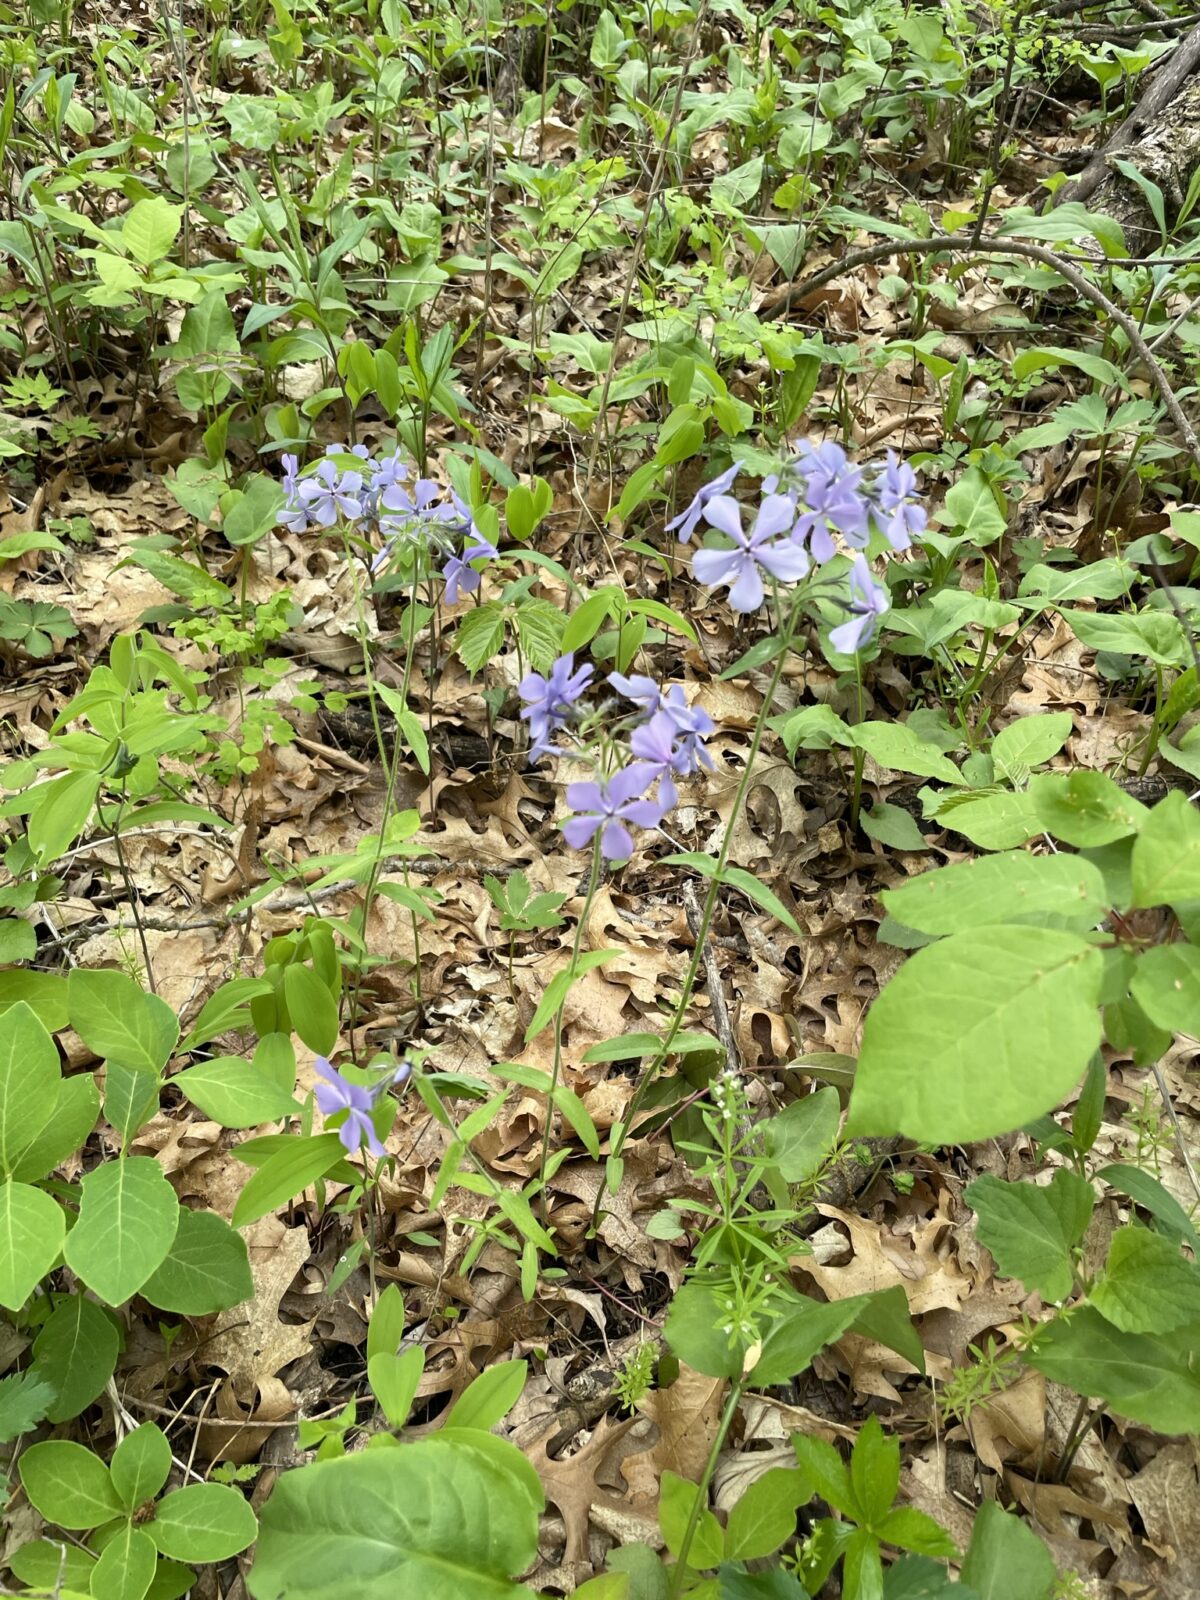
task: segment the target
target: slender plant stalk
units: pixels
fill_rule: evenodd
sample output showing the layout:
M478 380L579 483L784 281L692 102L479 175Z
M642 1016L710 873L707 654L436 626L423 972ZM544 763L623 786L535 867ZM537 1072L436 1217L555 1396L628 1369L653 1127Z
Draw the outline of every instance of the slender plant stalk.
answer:
M671 1576L668 1600L676 1600L682 1595L688 1572L687 1559L702 1512L707 1506L708 1492L718 1459L736 1414L745 1384L744 1374L733 1383L715 1436L709 1452L681 1543L678 1557Z

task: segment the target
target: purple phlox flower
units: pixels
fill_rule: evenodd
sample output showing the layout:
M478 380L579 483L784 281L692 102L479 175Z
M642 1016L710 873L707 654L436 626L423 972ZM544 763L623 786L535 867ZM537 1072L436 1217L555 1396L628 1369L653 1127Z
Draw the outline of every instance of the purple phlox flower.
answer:
M495 546L480 534L475 533L472 542L465 547L461 555L452 555L442 570L442 575L446 583L445 598L448 605L455 605L462 594L473 594L481 585L481 574L470 565L472 561L480 559L496 559L499 553Z
M409 478L409 468L403 457L398 452L394 453L378 460L373 467L371 487L374 493L379 493L388 488L395 487Z
M879 618L891 607L887 588L875 581L865 558L859 553L853 559L850 576L851 598L849 602L850 618L831 631L830 642L839 653L849 655L861 648L874 636Z
M593 666L586 664L575 671L573 652L556 659L548 676L530 672L520 683L518 691L525 705L519 714L528 721L533 739L528 758L533 762L549 751L554 733L566 723L572 706L588 686L593 674Z
M647 828L656 828L664 813L662 802L643 798L646 790L658 774L655 766L648 762L633 762L613 775L604 785L589 781L567 785L566 800L576 813L564 823L564 835L571 848L584 848L601 828L600 848L604 858L623 861L633 853L633 841L626 824Z
M917 483L915 471L889 449L887 463L876 482L875 491L880 511L887 514L887 520L879 519L885 536L894 549L901 551L910 547L914 536L918 536L926 529L928 518L924 508L917 503Z
M358 472L350 471L340 474L332 460L326 459L319 463L313 475L300 480L298 492L304 510L313 522L323 527L330 527L341 518L356 520L362 515L363 476Z
M794 470L801 480L799 489L805 510L797 527L797 538L807 540L817 562L829 560L834 552L831 531L840 532L853 547L864 548L868 540L871 504L864 487L863 469L851 465L844 450L832 440L815 446L804 440L798 448Z
M376 1133L371 1116L375 1096L370 1088L349 1082L324 1056L317 1056L314 1069L324 1081L315 1085L315 1098L322 1115L327 1118L344 1111L347 1115L338 1130L338 1137L349 1155L357 1154L363 1142L377 1159L387 1154Z
M386 543L372 562L371 573L376 574L388 561L396 545L401 541L426 542L434 532L435 525L456 520L458 514L452 505L441 500L444 492L441 485L432 479L417 479L410 490L400 481L387 485L378 493L378 528ZM443 543L442 535L437 534L434 542Z
M301 496L298 457L292 453L284 453L281 458L283 469L282 485L286 498L278 520L293 533L304 533L310 524Z
M740 471L740 465L736 462L710 482L702 486L685 510L666 524L667 531L679 530L678 535L679 542L688 543L694 534L706 505L716 496L725 495L732 486Z
M803 578L811 568L807 553L798 545L787 541L771 542L779 534L790 531L797 517L794 503L785 495L768 495L761 504L753 530L748 536L741 526L741 510L736 500L724 495L712 499L704 509L705 519L734 542L732 550L701 550L693 557L693 571L698 581L708 586L727 584L730 590L729 601L733 609L747 614L761 606L765 593L761 575L763 569L779 582L790 583Z
M630 736L630 748L633 755L653 768L660 778L658 801L660 808L660 819L677 804L678 793L671 774L689 771L687 755L677 746L675 725L669 713L660 710L646 723L634 729Z
M633 702L645 718L653 716L660 708L662 697L658 684L651 678L645 675L627 676L615 671L608 675L607 682L623 696Z
M325 454L327 458L344 455L351 455L365 462L370 461L368 447L364 444L352 445L332 443L326 446Z
M677 756L680 763L674 769L681 774L695 772L703 766L711 770L715 767L712 758L704 748L702 741L715 731L715 723L703 708L688 705L681 685L672 685L662 698L662 710L672 721L677 741Z

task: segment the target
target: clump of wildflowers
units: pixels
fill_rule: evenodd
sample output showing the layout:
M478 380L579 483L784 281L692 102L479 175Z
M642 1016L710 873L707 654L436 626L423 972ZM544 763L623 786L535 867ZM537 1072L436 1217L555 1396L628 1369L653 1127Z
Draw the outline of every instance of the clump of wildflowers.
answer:
M739 472L735 465L701 488L686 510L666 525L686 543L702 520L727 538L728 547L700 549L692 559L694 576L706 586L728 586L731 608L742 613L755 612L764 602L768 579L772 586L795 584L832 559L842 545L855 553L849 576L848 621L832 631L831 642L841 653L851 653L868 644L889 604L887 590L873 579L864 555L873 531L880 533L895 552L905 551L927 526L927 514L918 501L916 474L891 451L883 467L869 468L853 464L838 443L802 441L792 457L763 480L763 497L750 533L743 528L741 506L726 492Z
M372 460L365 445L345 446L332 444L312 471L302 474L296 454L282 455L285 502L278 521L296 535L314 528L325 529L340 523L351 526L363 539L374 539L380 544L370 563L373 577L383 571L395 557L409 551L422 559L446 558L440 572L446 584L446 602L451 605L480 588L481 576L473 562L498 558L499 550L475 528L469 509L458 496L433 479L416 477L398 452ZM342 465L338 458L356 457L362 468Z

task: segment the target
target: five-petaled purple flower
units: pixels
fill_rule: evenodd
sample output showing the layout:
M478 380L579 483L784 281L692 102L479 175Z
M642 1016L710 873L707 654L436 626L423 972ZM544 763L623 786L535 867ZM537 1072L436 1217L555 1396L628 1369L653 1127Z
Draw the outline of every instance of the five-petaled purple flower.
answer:
M726 494L740 473L740 464L734 463L724 472L701 487L685 510L666 524L667 531L678 531L679 542L688 543L694 534L706 506L715 497Z
M384 1158L386 1151L376 1132L371 1115L376 1096L370 1088L351 1083L323 1056L316 1056L315 1069L319 1077L326 1080L315 1085L315 1098L322 1115L327 1118L344 1111L347 1115L338 1130L338 1137L349 1155L357 1154L364 1142L373 1157Z
M532 671L521 682L517 690L525 703L519 715L529 722L533 741L529 753L529 760L534 761L549 751L554 733L566 724L571 708L588 686L593 675L593 666L586 664L575 671L573 652L556 659L547 677Z
M887 612L891 604L887 589L875 581L865 558L859 553L853 560L850 577L851 599L849 603L851 617L830 632L830 642L839 653L851 655L871 640L875 633L879 618Z
M735 548L728 550L700 550L693 558L693 572L698 580L708 586L728 584L730 606L743 614L759 609L764 599L763 570L780 582L793 583L807 575L811 565L807 554L799 545L784 541L774 542L781 533L790 532L796 520L796 507L786 495L769 495L761 504L752 532L747 536L741 525L741 507L730 496L717 496L706 505L703 513L707 521L733 541Z
M910 547L913 538L924 532L928 521L926 512L916 501L917 485L915 472L907 462L903 462L889 449L887 463L880 475L876 487L880 511L887 514L887 520L882 523L883 532L894 549L901 551Z
M452 606L456 604L461 594L471 594L478 590L482 581L481 574L470 565L473 560L498 558L499 552L495 546L477 531L460 555L452 555L442 570L442 575L445 582L445 599L447 604Z
M666 809L660 801L642 798L658 772L650 762L633 762L612 775L603 785L590 781L568 784L566 795L567 802L576 813L563 824L563 833L571 848L585 848L599 829L601 854L609 860L624 860L632 854L633 842L626 823L650 829L658 825Z
M340 472L332 459L321 460L312 476L301 479L298 484L298 496L302 508L313 522L322 527L330 527L341 518L352 522L362 515L363 475L355 471Z

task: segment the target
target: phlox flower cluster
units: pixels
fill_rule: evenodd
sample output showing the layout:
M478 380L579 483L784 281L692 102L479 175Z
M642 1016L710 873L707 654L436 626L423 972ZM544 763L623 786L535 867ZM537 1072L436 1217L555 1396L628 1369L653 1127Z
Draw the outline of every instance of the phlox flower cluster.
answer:
M633 716L621 720L629 732L609 749L615 765L606 777L568 784L565 798L574 813L564 825L564 835L571 848L585 848L599 833L600 853L609 860L625 860L634 850L629 826L656 829L679 800L675 778L714 765L702 742L715 729L712 720L701 708L688 706L682 687L674 685L664 690L650 677L613 672L606 681L635 707ZM530 672L519 685L523 718L529 722L532 739L530 757L535 760L557 749L552 740L576 716L578 703L591 684L594 668L586 664L576 669L572 653L559 658L546 676Z
M446 601L452 605L479 588L482 577L472 562L499 557L498 550L475 526L465 502L433 479L413 477L406 462L396 453L373 460L365 445L345 446L331 444L312 472L301 474L297 455L283 454L285 503L278 521L295 534L342 524L354 526L364 537L374 535L381 544L370 565L373 576L384 569L396 553L408 548L448 557L441 571L446 584ZM354 457L363 463L361 468L339 467L338 457Z
M916 477L911 467L890 451L886 463L873 469L853 464L839 444L804 442L792 457L762 481L763 497L749 531L743 526L743 508L729 493L740 471L737 463L701 488L687 508L666 526L687 544L703 521L727 538L729 548L699 550L693 558L693 573L706 586L728 586L731 608L744 614L757 610L765 600L767 584L794 584L831 559L842 545L855 552L850 575L847 622L832 630L831 639L838 652L850 653L868 643L889 603L886 589L873 579L864 552L874 531L880 532L895 551L906 550L927 525L926 511L918 502Z
M410 1062L403 1060L390 1072L373 1085L368 1086L351 1083L324 1056L316 1056L314 1067L320 1080L314 1088L315 1100L324 1117L329 1118L339 1112L345 1112L346 1116L336 1132L347 1154L355 1155L364 1143L372 1155L379 1159L387 1153L376 1132L372 1113L379 1099L388 1088L406 1081L412 1070Z

